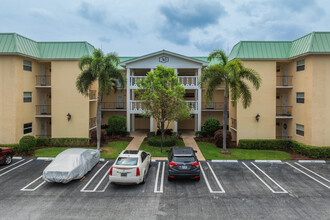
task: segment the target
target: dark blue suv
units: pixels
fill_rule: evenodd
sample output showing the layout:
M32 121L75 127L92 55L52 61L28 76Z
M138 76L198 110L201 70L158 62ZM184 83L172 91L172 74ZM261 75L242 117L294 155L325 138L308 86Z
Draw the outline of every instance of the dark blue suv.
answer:
M196 152L190 147L173 147L168 153L169 166L168 169L168 180L170 181L176 178L189 178L197 180L201 179L200 178L200 168L198 160L195 154Z

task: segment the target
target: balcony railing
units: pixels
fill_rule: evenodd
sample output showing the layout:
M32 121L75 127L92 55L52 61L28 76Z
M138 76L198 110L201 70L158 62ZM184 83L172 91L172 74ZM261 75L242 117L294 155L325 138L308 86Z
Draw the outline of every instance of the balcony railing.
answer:
M231 127L235 129L237 129L237 119L231 118Z
M276 136L276 139L281 139L288 140L292 139L292 136Z
M178 76L180 84L186 88L197 88L198 84L198 77L196 76Z
M89 121L89 128L97 127L96 126L96 117L92 117L94 118L90 118Z
M292 78L291 74L290 76L286 76L282 75L281 76L277 76L276 85L277 86L283 87L287 87L292 86Z
M36 105L36 115L51 115L51 105Z
M49 75L37 75L36 78L36 86L41 87L51 86L51 76Z
M191 89L199 87L198 86L198 77L196 76L179 76L178 79L181 85L185 87L186 88L191 88ZM138 86L138 82L145 79L147 77L145 76L130 76L129 85L130 87L137 88Z
M292 106L276 106L276 116L286 116L288 117L292 116Z
M130 101L130 112L133 113L139 114L144 112L144 101L137 100L134 100ZM188 105L191 109L191 113L197 114L198 112L198 101L186 101Z
M222 102L212 102L206 103L208 102L203 102L202 105L202 110L218 110L223 111L224 109L224 103Z
M126 109L126 102L102 102L102 108L103 110L110 109Z
M96 98L96 90L90 90L89 93L89 99L91 100L95 100Z
M199 108L198 103L198 101L186 101L188 105L188 107L192 108L191 109L191 113L196 113L194 114L198 113Z

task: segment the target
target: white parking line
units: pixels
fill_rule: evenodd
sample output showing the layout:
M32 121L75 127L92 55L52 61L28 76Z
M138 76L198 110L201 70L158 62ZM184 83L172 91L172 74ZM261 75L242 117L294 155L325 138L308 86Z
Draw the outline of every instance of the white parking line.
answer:
M97 190L100 185L107 176L109 176L109 174L111 167L110 167L103 177L94 189L95 189L95 192L105 192L105 191L107 188L110 182L110 179L108 179L108 181L105 187L101 190Z
M156 178L154 190L154 193L163 193L164 176L165 168L165 162L162 163L163 167L162 170L161 181L160 186L160 190L157 190L158 181L159 177L159 174L161 163L160 161L158 164L157 174L156 172Z
M210 186L209 182L206 176L202 166L200 162L200 167L205 180L207 186L211 194L212 193L225 193L225 192L222 186L216 176L213 170L208 162L207 163L212 173L213 174L216 181L218 185L221 190L222 191L213 191L211 187Z
M321 178L330 183L330 180L329 180L322 176L307 168L303 166L298 163L295 162L296 165L298 165L304 169L308 171Z
M32 161L32 159L28 161L13 168L1 174L0 177L18 168Z
M9 168L13 166L18 164L19 163L24 161L26 159L21 159L23 160L17 161L17 162L7 166L5 168L1 169L0 170L1 171Z
M228 163L238 163L238 160L211 160L211 162L215 162L224 163L230 162Z
M298 160L299 163L326 163L326 161L324 160Z
M330 189L330 186L327 185L321 182L310 175L308 174L296 167L287 162L285 163L297 170L309 177L315 181L319 183L329 189ZM311 172L315 174L313 171ZM319 176L318 174L317 176Z
M282 161L280 160L255 160L256 163L282 163Z
M266 187L271 190L272 193L289 193L277 183L264 172L252 162L250 163L252 164L265 175L281 189L283 190L281 191L276 191L271 188L262 178L258 175L249 167L243 162L241 163L252 172Z
M89 181L80 191L83 192L94 192L96 191L96 187L92 190L86 190L84 189L88 187L88 186L94 179L98 174L109 162L108 160L94 175Z
M22 157L13 157L13 159L22 159Z
M30 183L26 186L21 189L21 191L34 191L44 184L46 181L44 181L34 188L32 189L25 189L27 188L31 185L37 181L41 178L43 177L41 176L39 177L32 182Z

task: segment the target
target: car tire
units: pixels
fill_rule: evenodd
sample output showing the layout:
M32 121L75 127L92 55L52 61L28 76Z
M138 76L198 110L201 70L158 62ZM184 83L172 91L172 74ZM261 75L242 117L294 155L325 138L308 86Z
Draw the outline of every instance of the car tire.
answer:
M196 179L193 180L197 181L200 181L200 177Z
M10 164L12 161L12 156L10 155L6 155L5 162L3 163L7 165Z
M172 183L173 179L168 176L168 181L171 181Z

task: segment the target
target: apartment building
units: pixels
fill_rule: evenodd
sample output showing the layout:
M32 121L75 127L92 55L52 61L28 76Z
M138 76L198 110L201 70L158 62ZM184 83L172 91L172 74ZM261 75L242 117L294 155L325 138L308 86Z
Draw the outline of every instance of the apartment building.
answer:
M253 68L261 75L262 81L261 88L257 91L252 90L253 99L252 104L248 109L244 109L239 102L235 107L230 106L230 129L233 133L236 140L243 139L272 139L276 138L281 139L292 139L305 144L320 146L330 146L330 87L330 32L313 32L296 40L284 42L282 41L274 42L256 41L242 41L234 46L229 57L230 60L237 59L241 59L246 67Z
M292 139L307 144L321 146L330 145L330 115L330 92L328 86L330 82L330 32L314 32L294 41L267 42L263 41L241 41L233 47L229 59L241 59L247 67L255 69L262 78L261 88L257 91L252 90L252 105L245 110L240 103L229 107L229 124L235 140L247 139ZM94 47L86 42L37 42L16 34L0 34L0 144L9 143L17 143L22 136L27 134L44 137L89 137L89 132L96 127L96 99L97 85L92 85L89 98L79 94L75 86L76 79L79 74L78 61L81 56L92 53ZM204 97L205 91L197 86L198 79L204 68L210 65L205 57L190 57L164 50L138 57L120 57L121 62L120 67L127 80L127 88L119 88L116 93L102 97L102 124L106 124L110 116L117 115L127 118L127 131L143 130L148 131L157 131L155 119L142 117L143 105L136 95L137 82L146 77L146 73L161 65L175 69L179 77L179 81L186 91L185 98L188 104L192 107L191 118L184 121L174 122L169 126L175 131L191 130L199 131L207 118L218 118L222 124L224 89L221 87L216 90L213 102L207 104Z

